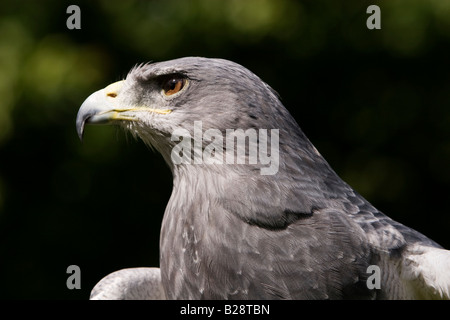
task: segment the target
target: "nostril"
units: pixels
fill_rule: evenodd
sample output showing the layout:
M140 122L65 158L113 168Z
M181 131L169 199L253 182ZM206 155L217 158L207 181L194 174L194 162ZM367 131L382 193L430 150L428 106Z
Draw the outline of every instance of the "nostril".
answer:
M107 96L110 97L114 98L118 95L117 94L113 92L111 93L107 93Z

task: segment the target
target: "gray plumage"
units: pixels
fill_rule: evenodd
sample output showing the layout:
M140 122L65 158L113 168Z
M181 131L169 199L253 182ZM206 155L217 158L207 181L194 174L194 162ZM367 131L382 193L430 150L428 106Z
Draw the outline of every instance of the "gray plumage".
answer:
M160 247L161 278L166 298L173 299L396 299L450 298L449 253L427 237L387 217L339 178L307 138L271 88L246 68L226 60L191 57L158 63L141 65L132 69L125 80L94 93L84 102L77 115L77 129L81 139L85 123L112 123L120 125L161 153L173 173L173 191L165 212L161 230ZM249 153L246 149L246 164L173 163L172 151L178 142L170 137L176 130L186 132L185 139L194 137L194 121L201 121L203 133L210 129L226 134L227 129L279 129L279 160L276 175L261 175L262 163L249 164ZM381 289L369 289L367 267L377 265L381 271ZM172 90L173 78L182 85L165 94L165 89ZM211 141L203 141L202 152Z
M161 283L160 268L129 268L116 271L103 278L91 291L90 300L162 300L166 298Z

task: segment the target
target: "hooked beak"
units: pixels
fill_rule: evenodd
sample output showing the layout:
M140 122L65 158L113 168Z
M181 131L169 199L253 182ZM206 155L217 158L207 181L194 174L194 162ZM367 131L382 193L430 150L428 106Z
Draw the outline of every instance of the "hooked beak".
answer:
M120 102L121 101L120 97L124 84L124 80L114 83L90 95L82 104L78 112L76 120L76 127L79 138L82 140L85 124L108 124L118 120L133 121L137 120L135 114L136 110L140 112L145 111L163 114L167 114L172 111L169 109L157 109L145 107L122 106Z
M123 86L123 80L110 85L105 88L95 92L86 99L81 106L78 112L76 120L76 127L79 138L82 139L85 125L86 123L95 124L108 124L120 114L121 109L117 109L117 97L120 93L121 89Z

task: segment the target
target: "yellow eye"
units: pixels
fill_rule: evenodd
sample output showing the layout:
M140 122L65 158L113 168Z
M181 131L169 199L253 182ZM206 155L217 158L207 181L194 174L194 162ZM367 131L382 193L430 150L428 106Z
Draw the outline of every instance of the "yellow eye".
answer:
M168 96L172 95L182 90L186 83L186 79L182 78L170 78L170 79L166 81L163 85L163 90L165 95Z

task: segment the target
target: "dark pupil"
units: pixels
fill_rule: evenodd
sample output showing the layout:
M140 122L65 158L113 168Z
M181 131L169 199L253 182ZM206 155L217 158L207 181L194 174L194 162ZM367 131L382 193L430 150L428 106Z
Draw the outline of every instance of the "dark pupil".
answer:
M178 80L176 79L171 79L169 82L169 90L173 90L175 89L178 82Z

